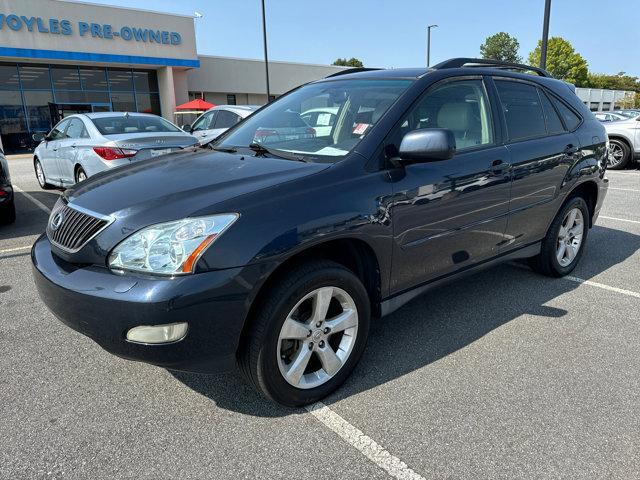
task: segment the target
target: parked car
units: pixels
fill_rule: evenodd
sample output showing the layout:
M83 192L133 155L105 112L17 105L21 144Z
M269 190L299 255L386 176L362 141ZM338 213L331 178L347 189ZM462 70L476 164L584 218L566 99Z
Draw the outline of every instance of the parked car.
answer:
M626 120L628 117L622 115L617 113L609 112L594 112L594 115L599 121L604 122L609 122L622 120Z
M155 115L138 113L104 112L72 115L63 119L47 134L34 134L34 141L41 141L34 153L34 169L41 188L68 187L100 172L142 160L163 155L197 145L197 140L168 121Z
M10 224L15 222L16 216L14 194L10 176L8 162L1 150L0 151L0 224Z
M628 166L631 162L640 158L640 117L635 118L628 118L622 121L611 122L603 123L608 135L610 143L608 165L610 169L623 169Z
M582 257L589 232L600 211L609 184L605 177L607 157L605 129L565 83L537 68L482 60L454 59L429 68L346 72L305 85L284 95L226 132L211 150L202 149L125 167L67 190L54 207L46 232L32 248L33 274L42 299L58 318L116 355L177 370L211 372L239 365L250 384L269 398L290 406L312 403L333 391L349 376L365 348L371 319L387 315L432 287L503 261L526 257L536 271L555 278L571 273ZM339 108L331 136L276 135L255 145L256 131L280 125L321 104Z
M623 116L627 118L635 118L640 117L640 110L630 109L626 109L622 110L618 110L614 113L616 113Z
M250 115L260 107L249 105L221 105L212 108L203 114L191 125L183 125L183 130L195 136L201 145L206 144L214 140L231 127Z

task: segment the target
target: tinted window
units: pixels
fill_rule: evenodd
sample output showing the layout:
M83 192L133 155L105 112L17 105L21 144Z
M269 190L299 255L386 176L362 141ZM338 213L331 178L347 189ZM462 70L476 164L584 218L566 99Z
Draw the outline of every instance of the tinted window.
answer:
M234 94L228 94L227 97L227 104L230 105L236 105L236 95Z
M106 76L106 70L103 68L97 68L85 67L80 69L80 75L82 82L82 88L89 90L97 90L106 91L108 88Z
M495 83L499 94L506 122L509 139L513 141L545 135L546 133L544 116L537 90L535 86L520 82L497 80Z
M564 127L556 111L551 102L547 96L544 92L540 91L540 96L542 103L544 113L548 132L550 134L555 134L559 133L564 132Z
M81 89L79 72L77 67L71 67L55 66L51 68L51 75L55 89L66 90L77 90Z
M9 89L19 89L18 69L16 64L0 64L0 90Z
M20 65L20 77L23 89L51 89L51 80L48 66L32 66Z
M150 116L116 116L112 117L103 117L91 119L101 134L106 136L113 135L136 133L150 133L173 132L182 132L178 128L160 117Z
M409 113L398 130L393 136L393 143L397 148L405 134L416 129L433 128L443 128L451 130L455 136L457 149L460 150L493 143L492 123L489 105L482 80L463 80L448 83L438 86L428 92Z
M564 121L564 123L568 130L572 131L581 123L581 118L562 102L552 96L551 99L561 116Z
M215 128L229 128L234 125L240 120L239 116L232 112L224 110L218 110L217 117L215 121Z
M69 120L63 120L55 126L51 132L50 132L49 136L51 140L59 140L65 138L65 136L64 132L67 127L69 123Z
M84 124L80 119L76 118L72 118L66 131L66 137L71 138L87 138L88 136Z

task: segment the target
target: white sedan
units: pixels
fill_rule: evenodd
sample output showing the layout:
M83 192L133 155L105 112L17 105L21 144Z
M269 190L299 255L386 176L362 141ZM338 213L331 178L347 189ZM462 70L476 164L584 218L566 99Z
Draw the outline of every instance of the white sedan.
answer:
M196 137L201 145L211 142L217 138L228 129L250 115L259 108L258 106L246 105L220 105L210 109L204 113L191 125L186 125L182 127L187 133L190 133Z

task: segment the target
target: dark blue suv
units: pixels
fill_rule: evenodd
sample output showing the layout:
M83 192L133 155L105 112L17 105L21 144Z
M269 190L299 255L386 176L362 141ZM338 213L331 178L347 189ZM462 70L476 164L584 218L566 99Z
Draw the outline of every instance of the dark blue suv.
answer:
M210 146L137 163L95 176L66 191L52 211L46 233L37 240L32 251L34 277L42 298L59 319L118 356L179 370L209 372L239 365L249 381L269 398L286 405L301 405L317 400L337 388L351 372L365 347L371 318L385 316L429 288L493 264L526 257L534 269L547 276L565 276L577 265L606 193L607 136L604 129L567 84L529 66L455 58L429 69L365 70L349 71L297 88L243 120Z

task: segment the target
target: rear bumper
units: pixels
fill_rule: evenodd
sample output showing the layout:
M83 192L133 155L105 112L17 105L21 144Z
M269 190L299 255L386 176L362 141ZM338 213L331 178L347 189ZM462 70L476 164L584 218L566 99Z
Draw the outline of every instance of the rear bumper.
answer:
M238 268L204 273L169 279L113 274L109 269L94 266L81 268L65 262L52 254L49 240L43 234L32 247L33 276L40 295L46 305L64 324L89 337L109 352L127 359L140 361L172 369L197 372L212 372L230 369L235 365L236 352L249 305L248 298L253 286L248 280L252 276L244 269ZM189 327L186 338L170 344L146 345L132 343L126 340L126 332L132 327L142 325L156 325L188 321Z

